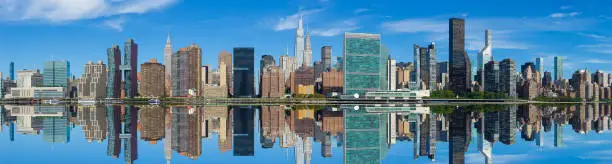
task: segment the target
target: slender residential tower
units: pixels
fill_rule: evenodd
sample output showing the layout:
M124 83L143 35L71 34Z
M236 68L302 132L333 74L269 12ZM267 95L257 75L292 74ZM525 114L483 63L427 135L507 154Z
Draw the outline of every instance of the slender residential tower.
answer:
M129 39L125 42L124 49L124 66L123 64L122 69L124 72L125 78L124 83L125 97L127 98L131 98L136 97L138 92L137 90L138 86L137 81L137 72L138 68L137 64L138 60L138 46L133 39Z
M304 42L304 32L302 24L302 16L300 16L300 20L298 22L298 26L296 31L295 50L295 56L294 56L297 62L297 65L298 67L303 65L304 53L304 47L305 43Z
M172 95L171 92L171 79L172 53L172 46L170 37L170 33L168 33L167 41L164 50L164 55L165 75L165 89L166 95Z
M121 64L121 54L120 49L118 45L113 45L112 48L108 48L107 50L108 62L107 68L108 72L107 74L108 78L107 77L108 82L107 83L107 98L120 98L121 94L121 85L122 77L120 68Z
M485 45L482 50L478 53L478 57L477 64L478 64L477 71L479 71L481 76L480 75L480 79L477 79L480 85L484 88L484 82L485 78L484 73L484 65L493 60L492 51L492 39L491 30L487 29L486 31L485 29Z

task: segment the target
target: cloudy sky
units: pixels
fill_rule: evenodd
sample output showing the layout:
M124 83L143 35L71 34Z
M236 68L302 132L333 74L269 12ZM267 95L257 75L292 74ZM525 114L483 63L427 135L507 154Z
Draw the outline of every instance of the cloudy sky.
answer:
M217 54L223 50L231 51L233 47L244 46L255 47L257 61L262 54L271 54L277 58L289 49L289 55L293 55L295 29L300 15L304 15L305 29L312 34L313 59L320 59L320 46L333 45L333 56L342 56L342 32L382 33L382 42L387 45L393 57L400 61L412 61L412 44L424 45L434 41L438 46L438 60L448 60L448 19L452 17L466 18L466 45L470 57L474 57L484 44L484 29L493 29L493 54L496 61L511 57L521 64L539 57L545 57L545 70L552 70L552 56L566 56L565 77L577 69L587 68L592 70L599 69L612 72L612 36L612 1L598 0L573 1L569 0L542 0L538 1L520 0L487 2L446 0L425 1L389 0L380 1L362 0L273 0L261 1L243 0L221 1L179 0L0 0L0 71L8 74L8 60L15 61L17 69L30 69L35 66L40 68L45 60L71 60L73 73L79 76L83 65L90 61L106 60L106 49L114 44L122 45L129 38L134 38L140 46L139 62L144 62L152 58L163 59L163 50L167 35L171 33L174 50L195 43L203 47L205 63L215 67Z

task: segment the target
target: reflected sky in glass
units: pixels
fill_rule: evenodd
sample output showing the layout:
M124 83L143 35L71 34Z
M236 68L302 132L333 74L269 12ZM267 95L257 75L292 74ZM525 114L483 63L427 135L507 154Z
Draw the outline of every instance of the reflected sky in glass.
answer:
M453 162L480 163L487 161L494 163L535 163L550 162L567 163L574 162L597 163L612 163L612 135L609 131L612 105L567 105L563 106L515 105L415 106L362 105L320 106L210 106L200 107L178 106L169 107L151 106L22 106L2 105L0 143L3 147L0 152L4 157L0 163L199 163L411 163L447 163Z

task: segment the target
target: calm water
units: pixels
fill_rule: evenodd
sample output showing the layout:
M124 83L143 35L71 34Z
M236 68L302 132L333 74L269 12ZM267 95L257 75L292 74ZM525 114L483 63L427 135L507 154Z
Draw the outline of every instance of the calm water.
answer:
M366 106L345 105L335 106L210 106L199 107L179 106L174 107L142 106L1 106L0 146L1 163L17 164L30 163L142 163L147 164L180 163L404 163L502 163L540 163L545 162L570 163L576 162L589 163L612 163L612 135L609 130L612 126L611 117L612 105L586 105L558 106L516 105L419 106L390 106L386 105Z

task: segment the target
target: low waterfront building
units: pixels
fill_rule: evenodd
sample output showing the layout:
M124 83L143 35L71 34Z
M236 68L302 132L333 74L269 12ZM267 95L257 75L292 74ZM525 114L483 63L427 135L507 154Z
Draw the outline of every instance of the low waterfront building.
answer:
M12 88L10 97L6 97L9 98L16 98L14 99L25 98L46 99L53 99L64 98L66 95L65 88L63 87L33 87L29 88Z
M296 89L296 93L294 94L303 95L313 94L315 93L314 90L314 85L303 85L299 84L301 85L297 85Z
M331 72L323 72L322 77L322 94L327 95L334 92L341 93L343 92L344 81L343 77L343 72L341 72L334 70L329 71Z

